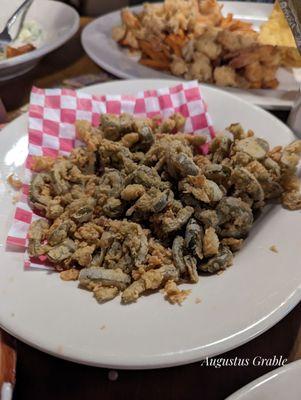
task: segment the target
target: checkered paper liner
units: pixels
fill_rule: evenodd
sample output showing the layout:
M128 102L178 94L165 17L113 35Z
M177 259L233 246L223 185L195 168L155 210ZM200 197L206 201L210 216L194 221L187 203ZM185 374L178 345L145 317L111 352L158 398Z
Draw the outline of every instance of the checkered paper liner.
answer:
M46 89L32 88L29 110L29 136L28 155L25 166L25 173L21 199L17 204L14 219L7 237L7 244L14 247L23 248L25 252L25 260L24 264L26 268L51 268L47 264L45 258L33 259L29 257L26 251L28 230L32 221L41 218L30 207L28 203L29 186L32 174L30 167L34 156L47 156L56 157L60 155L67 156L73 148L82 144L76 138L75 121L80 120L87 120L94 126L99 126L101 114L106 113L118 114L129 113L137 117L150 117L159 116L164 119L177 112L181 113L186 119L184 131L188 133L208 135L208 140L215 136L210 116L207 112L207 107L202 97L199 86L196 81L182 83L174 87L140 92L135 96L123 95L104 95L96 96L68 89Z

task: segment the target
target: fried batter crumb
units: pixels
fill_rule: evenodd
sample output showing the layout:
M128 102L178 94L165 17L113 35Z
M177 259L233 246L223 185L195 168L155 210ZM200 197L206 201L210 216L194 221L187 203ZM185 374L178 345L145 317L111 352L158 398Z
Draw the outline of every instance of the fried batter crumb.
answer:
M144 268L141 265L138 269L134 269L131 274L132 274L132 277L135 281L141 278L142 275L146 272Z
M49 156L33 156L33 160L32 162L31 169L36 172L47 171L49 171L53 166L55 162L55 159Z
M136 184L131 184L124 188L121 193L121 197L123 200L130 201L135 200L141 196L145 193L145 188L142 186L144 185Z
M300 210L301 208L301 194L299 190L293 190L291 191L290 191L283 193L282 198L282 202L285 207L291 210Z
M73 268L60 272L60 277L62 280L67 281L74 280L74 281L78 279L79 275L79 271L77 269Z
M17 190L21 189L23 184L21 180L18 178L13 176L15 175L12 173L7 177L7 181L9 185L13 188Z
M12 204L16 204L20 199L21 198L20 193L15 194L12 198Z
M274 245L273 245L269 247L269 250L275 253L278 253L278 250L276 246Z
M214 228L210 227L206 229L203 242L204 251L204 255L207 256L212 256L217 254L219 249L219 240Z
M128 148L129 148L135 144L139 141L139 137L138 133L136 133L132 132L134 133L129 133L124 135L121 140L122 145L123 145Z
M106 325L105 324L101 326L100 329L101 330L102 330L106 329Z
M165 285L164 287L165 297L171 304L182 304L182 303L191 292L191 290L180 290L175 282L171 280L168 280Z
M234 252L240 250L243 244L243 239L229 238L225 238L223 239L222 239L221 243L227 246Z
M200 304L202 300L198 297L195 299L195 304Z
M119 294L119 289L116 287L111 287L99 286L94 289L93 292L96 299L99 303L103 303L113 299L114 298Z

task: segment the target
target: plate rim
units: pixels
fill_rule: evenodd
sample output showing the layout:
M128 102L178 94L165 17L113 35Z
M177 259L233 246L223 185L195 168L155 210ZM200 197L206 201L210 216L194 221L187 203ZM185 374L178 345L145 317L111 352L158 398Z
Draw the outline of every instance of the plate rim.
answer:
M11 321L4 321L0 315L0 324L2 328L17 338L35 348L44 352L63 359L77 363L100 367L123 369L155 369L167 367L177 366L202 360L207 357L212 357L238 347L249 341L268 330L283 318L298 304L301 299L301 285L298 285L283 302L270 313L260 320L251 326L248 326L244 331L236 333L233 337L228 337L220 343L211 344L207 347L213 348L214 351L210 350L207 355L200 356L200 352L204 353L204 348L200 346L194 349L188 350L182 353L174 353L170 355L163 354L152 356L152 360L147 360L147 357L140 357L139 361L127 360L123 365L112 358L106 356L102 358L102 362L98 360L94 361L88 360L81 355L76 355L67 353L61 354L48 348L40 341L31 341L30 339L22 337L12 326ZM79 90L81 91L92 92L109 85L119 85L125 82L135 84L135 80L129 80L121 81L117 80L93 85ZM261 108L243 99L238 100L244 103L258 112L266 114L277 122L280 126L293 135L290 129L281 121ZM225 92L218 88L212 87L206 87L207 90L221 93L227 97L238 97L230 93ZM155 80L160 81L160 85L169 84L178 84L178 81L168 80ZM23 119L27 118L28 112L14 120L11 124L14 124ZM154 82L154 80L137 79L136 82L142 83L144 81ZM121 88L120 93L125 92L125 89ZM3 133L4 135L7 128L4 128Z
M103 357L104 362L88 360L84 357L65 354L61 354L57 351L48 349L41 344L30 340L19 335L14 329L10 329L4 326L0 317L0 328L13 336L18 340L42 352L58 358L78 364L101 368L124 370L143 370L168 368L191 364L197 362L214 357L235 349L249 342L267 331L283 319L297 306L301 299L301 290L296 290L294 294L288 297L291 299L290 305L284 304L275 310L266 318L257 323L259 329L254 332L237 343L234 340L228 339L222 343L232 343L227 346L220 346L220 351L217 346L215 351L211 351L208 355L201 357L199 353L201 349L197 348L190 351L186 351L179 356L178 354L170 356L162 355L153 357L154 361L146 363L146 358L142 359L138 363L126 361L126 364L120 364L120 362L115 362L111 357ZM245 331L246 333L253 330L254 326ZM241 337L237 333L234 338ZM266 320L270 322L265 324ZM240 400L235 398L232 400Z

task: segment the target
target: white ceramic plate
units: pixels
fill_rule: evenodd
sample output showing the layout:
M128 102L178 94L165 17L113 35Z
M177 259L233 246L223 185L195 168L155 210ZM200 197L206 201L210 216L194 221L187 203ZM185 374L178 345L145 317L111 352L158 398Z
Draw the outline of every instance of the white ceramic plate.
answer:
M63 282L56 273L23 270L23 254L5 249L5 239L13 216L14 206L11 201L12 195L5 186L5 178L10 171L22 172L22 166L26 155L27 133L27 116L24 115L10 124L1 132L0 139L1 172L0 203L0 325L15 336L37 348L63 358L92 365L120 368L159 368L193 362L208 356L219 354L238 346L258 335L283 318L301 299L300 239L301 213L287 211L278 206L267 209L265 215L256 223L244 248L235 258L234 266L221 275L202 277L197 285L183 285L193 291L182 306L173 306L164 300L161 293L140 298L137 303L123 306L118 298L103 305L98 305L89 292L77 289L75 282ZM217 129L222 129L233 122L240 121L244 127L252 129L260 136L268 140L272 145L289 143L294 137L290 130L278 120L263 110L216 88L203 87L202 90ZM132 93L141 90L174 85L176 81L144 80L111 82L86 88L86 92L97 94ZM277 255L268 248L275 244L279 250ZM197 297L201 299L201 303L196 302Z
M85 50L89 56L93 61L106 70L118 77L125 78L132 78L177 79L169 74L146 67L137 62L137 58L130 56L128 51L122 48L116 44L111 37L111 32L113 27L120 24L120 11L116 11L98 18L87 26L82 33L82 43ZM225 90L238 95L244 99L268 109L289 109L292 105L296 97L301 81L301 69L287 70L281 68L278 73L278 77L280 84L277 90L245 90L226 88ZM233 13L236 18L251 22L257 27L268 18L272 9L272 5L268 4L241 2L220 2L224 4L223 13ZM137 11L141 9L141 5L130 9Z
M230 396L225 400L281 400L285 399L294 400L301 400L301 360L299 360L272 371L255 380Z
M25 73L36 65L41 57L47 54L60 46L73 36L78 29L79 25L79 17L77 12L71 7L61 2L48 0L35 0L32 4L26 16L25 21L36 21L42 28L44 37L40 47L33 51L17 57L0 61L0 82ZM14 11L21 0L1 0L0 27L1 32L8 18Z

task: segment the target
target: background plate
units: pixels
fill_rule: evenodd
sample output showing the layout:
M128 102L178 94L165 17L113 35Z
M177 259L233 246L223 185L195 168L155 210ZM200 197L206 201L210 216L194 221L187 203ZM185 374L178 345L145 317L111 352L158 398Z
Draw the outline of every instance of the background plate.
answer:
M27 14L25 20L37 22L41 27L43 31L43 40L40 46L35 50L17 57L6 59L0 61L0 82L22 74L33 68L41 57L59 47L75 34L79 26L79 16L75 9L67 5L60 2L49 0L35 0L32 4ZM17 8L21 1L19 0L1 0L0 27L1 32L8 18Z
M299 360L272 371L255 380L230 396L225 400L281 400L285 399L296 400L301 400L301 382L300 378L301 374L301 360Z
M120 11L116 11L98 18L86 27L82 34L82 43L85 50L91 59L101 67L118 77L123 78L128 78L179 79L169 74L146 67L137 62L137 57L130 56L127 49L122 49L111 37L111 32L113 27L120 24ZM238 95L244 99L268 109L288 109L292 106L297 94L301 80L301 69L291 69L289 70L281 68L278 72L278 78L280 82L277 90L244 90L232 88L225 88L224 90ZM257 29L262 22L266 21L272 10L272 4L265 4L246 2L220 2L224 5L223 14L233 13L235 17L253 23ZM134 11L139 11L142 7L140 6L130 8Z

